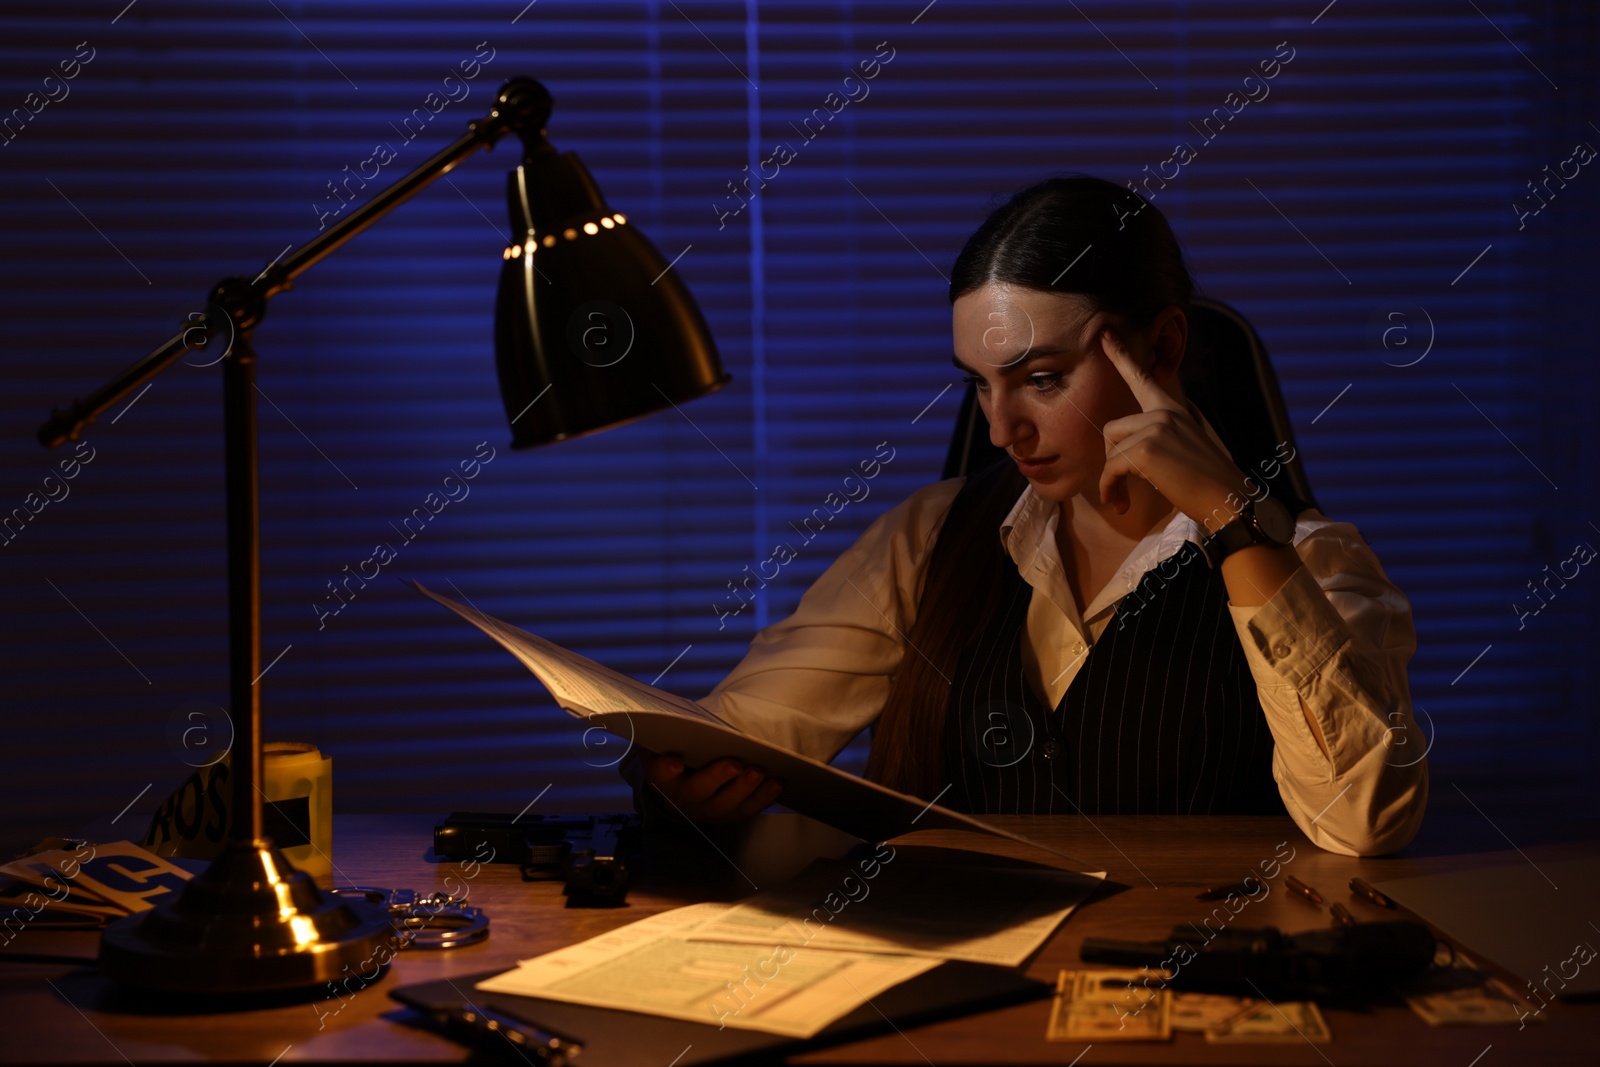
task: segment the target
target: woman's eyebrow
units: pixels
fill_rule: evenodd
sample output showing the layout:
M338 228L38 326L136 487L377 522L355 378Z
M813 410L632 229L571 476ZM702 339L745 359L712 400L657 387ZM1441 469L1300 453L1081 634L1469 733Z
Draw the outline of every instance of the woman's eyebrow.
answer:
M1061 355L1070 355L1074 349L1059 346L1034 347L1012 362L1005 364L991 364L1006 374L1022 368L1037 359ZM952 361L955 367L969 374L978 373L962 361L958 356L952 355Z

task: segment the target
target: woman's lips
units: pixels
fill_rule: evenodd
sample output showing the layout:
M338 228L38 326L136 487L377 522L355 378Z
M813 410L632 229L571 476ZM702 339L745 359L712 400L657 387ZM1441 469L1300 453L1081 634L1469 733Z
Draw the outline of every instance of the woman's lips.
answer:
M1035 457L1024 459L1012 456L1021 472L1026 476L1032 477L1041 473L1059 458L1054 456L1041 458Z

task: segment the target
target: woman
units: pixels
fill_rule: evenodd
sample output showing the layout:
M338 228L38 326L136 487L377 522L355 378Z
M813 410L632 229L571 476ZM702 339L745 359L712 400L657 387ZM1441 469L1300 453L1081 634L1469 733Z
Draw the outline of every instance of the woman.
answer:
M950 281L955 362L973 384L1004 463L926 487L879 518L807 591L794 614L758 633L742 663L701 702L740 729L826 761L862 729L875 723L869 778L968 812L1108 814L1289 814L1313 842L1333 852L1370 855L1404 846L1419 826L1428 786L1404 668L1415 647L1409 604L1351 525L1336 523L1242 471L1183 391L1177 373L1186 352L1191 280L1167 221L1150 203L1107 181L1078 175L1039 183L995 211L965 244ZM647 781L688 817L709 822L745 818L775 801L782 785L730 759L689 770L676 756L643 755ZM1270 464L1293 456L1286 441Z

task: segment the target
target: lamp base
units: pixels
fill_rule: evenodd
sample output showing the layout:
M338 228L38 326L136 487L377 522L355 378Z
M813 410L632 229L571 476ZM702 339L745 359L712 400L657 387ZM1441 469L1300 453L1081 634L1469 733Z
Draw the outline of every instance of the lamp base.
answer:
M387 912L379 907L322 893L309 876L293 867L268 840L230 842L202 873L191 880L177 896L154 909L111 923L102 934L99 971L122 984L152 991L223 995L304 989L364 971L374 974L394 953L381 947L396 936Z

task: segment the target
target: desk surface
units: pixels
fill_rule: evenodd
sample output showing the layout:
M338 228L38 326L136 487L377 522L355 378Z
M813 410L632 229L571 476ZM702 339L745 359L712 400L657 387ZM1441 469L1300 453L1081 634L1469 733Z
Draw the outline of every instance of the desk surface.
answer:
M558 883L523 883L514 865L481 866L470 880L458 864L430 857L431 821L426 815L338 816L334 852L339 883L435 890L469 885L470 901L490 913L493 935L482 945L444 953L408 948L378 981L349 999L200 1016L175 1003L169 1015L130 1012L90 968L0 962L1 1061L150 1063L176 1060L462 1062L467 1050L416 1025L386 992L401 985L498 969L686 902L737 898L792 874L813 856L841 854L854 840L796 815L762 815L740 840L682 843L633 890L628 908L600 910L567 909ZM1600 836L1589 826L1517 849L1486 827L1431 826L1405 854L1381 859L1357 859L1321 852L1285 818L1027 817L997 817L996 823L1090 860L1127 889L1102 893L1071 916L1026 968L1031 976L1052 982L1059 969L1080 966L1077 953L1085 935L1147 941L1184 921L1200 921L1215 906L1194 900L1201 887L1237 882L1268 860L1294 853L1283 869L1347 905L1359 920L1392 915L1344 892L1352 875L1372 881L1482 866L1594 856ZM1171 1044L1096 1044L1079 1063L1430 1064L1489 1067L1508 1062L1591 1063L1600 1033L1600 1003L1552 1004L1538 1025L1432 1029L1398 1001L1365 1011L1325 1010L1335 1040L1327 1045L1215 1046L1195 1034L1179 1033ZM1084 1046L1044 1041L1048 1001L1038 1001L798 1056L797 1063L1072 1063ZM1235 923L1295 932L1327 925L1328 914L1285 893L1272 893L1240 913ZM664 1067L682 1050L662 1049ZM948 835L917 835L933 844Z

